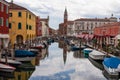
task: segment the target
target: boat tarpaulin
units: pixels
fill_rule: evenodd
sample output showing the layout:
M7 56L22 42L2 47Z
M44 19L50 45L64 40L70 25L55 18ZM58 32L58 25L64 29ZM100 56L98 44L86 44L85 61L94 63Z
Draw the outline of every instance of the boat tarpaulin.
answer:
M112 57L110 58L105 58L103 62L103 64L109 68L109 67L112 68L117 68L120 63L120 59L116 57Z
M29 51L25 50L15 50L15 57L34 57L35 55L35 54Z

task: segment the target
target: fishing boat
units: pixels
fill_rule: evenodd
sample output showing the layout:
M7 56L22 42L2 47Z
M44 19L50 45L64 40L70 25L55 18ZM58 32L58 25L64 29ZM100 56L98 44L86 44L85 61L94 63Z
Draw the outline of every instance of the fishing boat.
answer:
M88 58L89 57L89 53L93 51L94 50L90 48L86 48L84 49L83 50L84 56Z
M105 54L99 51L95 50L93 50L93 51L89 53L89 57L95 60L99 60L103 61L103 59L107 56Z
M13 72L16 68L2 63L0 63L0 71L7 72Z
M104 69L106 70L109 75L113 75L118 76L120 72L120 58L115 57L111 57L109 58L105 58L103 62Z

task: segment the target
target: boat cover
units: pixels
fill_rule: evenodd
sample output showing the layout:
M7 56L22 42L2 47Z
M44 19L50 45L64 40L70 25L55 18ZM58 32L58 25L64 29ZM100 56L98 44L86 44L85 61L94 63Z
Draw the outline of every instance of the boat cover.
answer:
M29 51L25 50L15 50L15 57L34 57L35 55L35 54Z
M120 63L120 58L114 57L110 57L112 58L105 58L103 62L103 64L109 68L117 68Z

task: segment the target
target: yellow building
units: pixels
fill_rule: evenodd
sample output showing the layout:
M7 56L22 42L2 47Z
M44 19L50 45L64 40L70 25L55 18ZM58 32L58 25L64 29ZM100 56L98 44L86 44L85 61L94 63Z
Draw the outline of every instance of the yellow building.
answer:
M9 12L9 31L10 39L12 44L16 43L19 44L17 43L22 43L27 40L31 40L35 38L36 34L36 17L32 12L27 9L23 7L13 3L13 2L10 3Z

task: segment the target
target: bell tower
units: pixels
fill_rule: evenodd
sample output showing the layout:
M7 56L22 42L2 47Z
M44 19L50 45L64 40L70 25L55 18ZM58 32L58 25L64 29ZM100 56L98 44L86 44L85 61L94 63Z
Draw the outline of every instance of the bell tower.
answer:
M68 19L68 15L67 10L65 7L64 16L64 23L67 23Z

